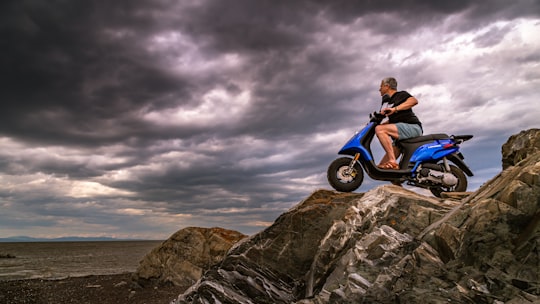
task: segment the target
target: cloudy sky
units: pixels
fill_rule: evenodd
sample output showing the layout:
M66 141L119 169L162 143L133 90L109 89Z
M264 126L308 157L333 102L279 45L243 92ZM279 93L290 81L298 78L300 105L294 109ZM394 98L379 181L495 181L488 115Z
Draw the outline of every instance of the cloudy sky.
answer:
M163 239L186 226L222 227L252 234L272 223L280 214L319 188L329 189L325 170L345 141L366 122L368 114L380 106L379 85L382 78L395 75L401 90L407 90L420 101L415 109L427 133L474 134L462 149L475 176L469 180L469 190L474 190L501 171L501 146L510 136L522 130L540 126L540 0L449 1L326 1L308 0L290 1L216 0L30 1L8 0L0 4L1 61L0 162L0 237L23 235L39 237L80 236ZM367 177L359 192L381 185Z

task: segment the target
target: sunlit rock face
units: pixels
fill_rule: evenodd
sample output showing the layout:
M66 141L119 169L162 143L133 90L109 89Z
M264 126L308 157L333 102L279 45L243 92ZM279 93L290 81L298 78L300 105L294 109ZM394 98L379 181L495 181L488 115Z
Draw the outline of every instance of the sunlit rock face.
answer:
M320 190L278 218L271 227L234 245L220 264L207 270L201 279L174 302L179 303L354 303L534 303L540 301L540 246L540 152L533 151L525 157L486 183L476 192L461 200L444 200L425 196L391 185L379 187L365 193L349 194ZM524 143L524 148L533 145Z
M209 228L189 227L179 231L174 234L160 246L157 247L144 257L133 277L135 281L142 285L150 285L171 284L188 287L195 283L202 275L205 270L221 261L233 244L237 242L246 236L236 231L228 230L220 228Z
M516 164L525 159L529 156L534 154L540 151L540 129L530 129L521 132L510 137L507 142L503 145L501 150L502 154L502 163L503 169L505 169Z
M305 276L311 266L314 257L319 251L319 244L336 219L344 217L350 208L350 201L363 195L338 194L328 191L320 191L315 193L301 204L279 217L272 226L257 234L236 244L230 251L219 267L215 267L206 273L199 283L195 285L193 290L186 293L181 302L203 303L207 300L213 303L216 299L224 303L256 303L285 302L289 303L302 296L304 291Z
M306 298L323 302L336 297L349 298L355 294L365 294L373 284L382 284L382 276L378 278L380 272L404 258L411 250L410 246L417 247L414 236L458 204L454 201L441 201L393 186L387 186L362 194L343 194L322 190L315 192L306 200L277 219L273 226L235 245L220 265L206 272L202 279L187 292L179 298L179 303L290 303Z

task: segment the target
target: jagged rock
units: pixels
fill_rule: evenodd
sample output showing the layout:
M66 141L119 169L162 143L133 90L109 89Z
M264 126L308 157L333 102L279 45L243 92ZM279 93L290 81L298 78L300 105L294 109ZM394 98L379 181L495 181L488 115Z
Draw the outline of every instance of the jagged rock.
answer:
M442 192L441 194L441 198L446 199L462 200L463 199L473 193L471 192Z
M314 192L310 197L278 218L271 227L234 245L220 264L210 268L199 281L178 298L174 303L293 303L312 304L335 303L540 303L540 152L523 153L516 151L515 155L527 155L526 159L514 163L479 189L461 200L447 200L428 197L391 185L376 188L366 193L348 194L322 190Z
M473 279L470 275L462 277L458 284L463 286L470 285L472 279L486 287L489 294L479 293L477 289L470 290L468 295L474 299L491 297L508 301L514 299L520 303L528 303L533 300L540 301L540 220L540 151L504 171L481 188L468 200L464 202L461 208L467 211L469 218L456 228L463 232L461 247L456 255L456 262L461 264L450 269L458 273L464 272L471 267L476 270L476 275Z
M385 186L363 194L346 194L323 190L317 191L303 202L278 218L271 227L235 245L221 264L208 271L198 283L178 299L178 303L211 303L215 300L226 303L290 303L304 298L322 294L335 297L341 294L349 295L355 291L362 290L357 285L364 281L364 289L368 289L369 284L383 284L384 278L375 283L380 268L399 261L411 244L415 244L413 237L459 203L452 201L442 201L417 194L399 187ZM344 278L351 284L341 282L343 272L352 270L350 259L362 259L366 263ZM346 290L338 291L336 286L347 286Z
M537 152L540 152L540 129L529 129L521 132L510 137L507 142L503 145L501 150L502 154L502 162L503 170L518 163L520 161Z
M191 286L202 276L203 272L211 266L220 262L232 245L246 236L236 231L228 230L220 228L206 228L190 227L178 231L174 234L160 246L155 248L141 260L138 268L133 277L135 281L142 285L157 284L173 284L179 286Z
M276 300L289 303L295 299L302 290L302 281L318 249L319 243L333 223L334 219L343 217L348 210L350 200L363 195L339 194L329 191L320 191L315 193L301 204L279 217L272 226L257 234L235 245L230 251L219 267L215 267L206 273L204 278L195 286L195 290L191 293L187 293L182 302L192 300L197 303L206 299L215 298L224 303L249 303L249 299L257 299L252 301L259 303Z

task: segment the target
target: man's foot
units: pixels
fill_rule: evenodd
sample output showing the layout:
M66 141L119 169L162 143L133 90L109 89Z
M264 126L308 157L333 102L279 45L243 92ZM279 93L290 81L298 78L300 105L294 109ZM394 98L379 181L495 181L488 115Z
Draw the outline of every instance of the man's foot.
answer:
M403 187L401 182L397 180L393 180L395 181L391 181L391 184L401 187Z
M399 165L396 162L390 161L383 164L378 165L379 168L384 169L397 170L399 169Z

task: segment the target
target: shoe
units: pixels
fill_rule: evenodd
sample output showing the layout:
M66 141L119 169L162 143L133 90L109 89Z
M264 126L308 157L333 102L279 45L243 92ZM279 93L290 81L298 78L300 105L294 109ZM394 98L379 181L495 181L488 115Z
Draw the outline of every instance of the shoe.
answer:
M383 163L385 164L378 165L379 168L384 169L397 170L399 169L399 165L397 163L388 161L390 162Z
M395 181L391 181L391 184L401 187L403 187L401 182L397 180L393 180Z

